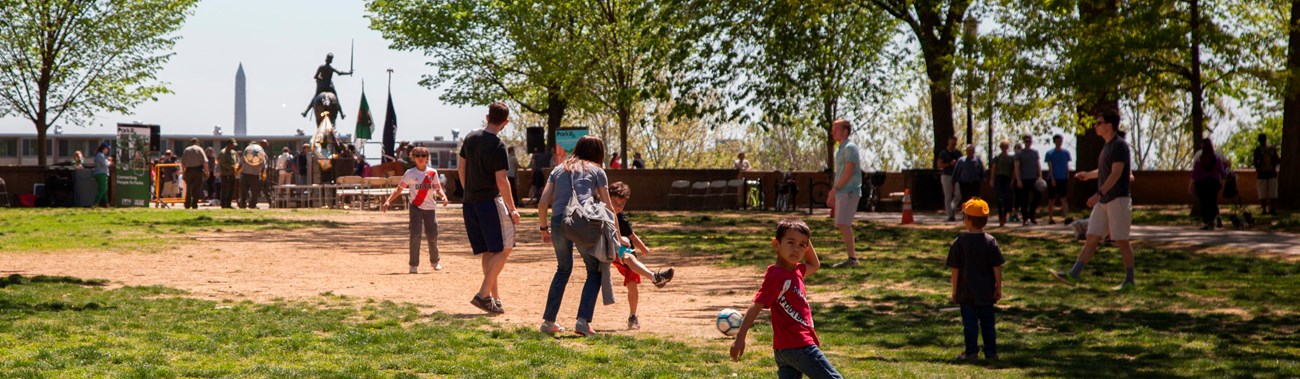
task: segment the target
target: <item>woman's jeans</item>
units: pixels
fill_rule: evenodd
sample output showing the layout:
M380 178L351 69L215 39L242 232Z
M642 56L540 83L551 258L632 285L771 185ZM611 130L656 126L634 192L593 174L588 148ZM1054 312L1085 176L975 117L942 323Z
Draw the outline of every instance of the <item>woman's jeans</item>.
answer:
M1204 225L1213 225L1219 215L1218 198L1221 187L1220 181L1215 178L1205 178L1194 182L1196 192L1199 203L1199 211Z
M843 379L816 344L807 347L776 350L774 355L778 368L778 378L783 379L792 378L796 379L801 378L805 375L815 379L826 378Z
M109 175L107 174L94 174L93 176L96 182L97 187L97 191L94 204L106 206L109 204L109 195L108 197L109 189L108 183Z
M563 215L553 215L550 224L553 247L556 253L557 263L557 268L550 285L543 316L544 321L555 322L569 280L572 272L574 252L574 243L564 236L559 230L562 226ZM587 276L582 290L577 317L588 322L592 321L601 283L600 261L593 257L583 254L579 254L583 259L586 269Z

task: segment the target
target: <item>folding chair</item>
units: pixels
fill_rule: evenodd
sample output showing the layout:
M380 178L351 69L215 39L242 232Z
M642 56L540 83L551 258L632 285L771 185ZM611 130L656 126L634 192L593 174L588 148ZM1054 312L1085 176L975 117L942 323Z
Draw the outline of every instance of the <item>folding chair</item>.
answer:
M336 183L339 187L336 191L337 202L341 204L350 204L350 207L364 209L366 205L366 198L362 189L363 183L363 178L359 176L341 176L336 179Z
M699 209L703 208L704 204L707 199L710 185L710 181L702 181L692 184L690 193L686 196L692 207Z
M681 202L682 198L687 196L690 192L691 182L686 180L674 180L671 184L668 194L668 207L674 209L679 209L681 206Z
M731 200L728 204L732 204L735 209L745 208L745 204L740 200L745 198L741 194L744 183L744 179L737 178L737 179L728 180L726 183L726 194L730 195Z
M3 178L0 178L0 200L0 206L7 208L11 206L11 200L7 191L7 187Z
M706 199L714 209L720 209L725 208L724 205L727 199L727 180L714 180L710 182Z
M391 194L391 189L387 188L387 178L381 177L365 177L363 181L363 192L368 199L368 200L373 199L375 205L381 205L386 197ZM400 206L404 204L399 202L399 204L391 204L395 206Z

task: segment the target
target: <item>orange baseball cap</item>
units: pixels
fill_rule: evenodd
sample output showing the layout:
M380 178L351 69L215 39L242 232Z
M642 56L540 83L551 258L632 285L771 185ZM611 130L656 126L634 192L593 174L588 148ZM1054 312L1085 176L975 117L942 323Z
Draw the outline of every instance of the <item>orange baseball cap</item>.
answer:
M962 205L963 213L968 216L983 217L987 217L989 214L989 207L987 203L978 197L973 197Z

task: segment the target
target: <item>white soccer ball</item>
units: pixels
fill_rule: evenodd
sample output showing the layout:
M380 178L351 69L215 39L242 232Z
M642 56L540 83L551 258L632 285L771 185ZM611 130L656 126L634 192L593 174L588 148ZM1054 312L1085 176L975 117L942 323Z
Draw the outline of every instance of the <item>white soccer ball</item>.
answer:
M1039 192L1043 192L1047 190L1048 188L1048 184L1045 179L1041 178L1038 178L1035 182L1035 187Z
M738 333L743 321L744 315L733 309L728 308L721 311L716 318L716 326L719 331L725 335L730 336L734 336Z

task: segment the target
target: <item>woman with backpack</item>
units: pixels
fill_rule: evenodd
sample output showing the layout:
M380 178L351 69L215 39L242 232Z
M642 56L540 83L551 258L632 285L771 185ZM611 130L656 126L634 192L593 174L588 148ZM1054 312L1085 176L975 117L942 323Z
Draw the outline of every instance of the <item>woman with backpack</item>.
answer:
M1219 192L1222 187L1222 181L1228 174L1224 159L1217 154L1210 139L1206 138L1202 140L1202 148L1193 161L1192 179L1189 185L1189 191L1197 197L1200 215L1204 224L1201 230L1212 230L1215 226L1215 222L1219 214L1218 201Z
M556 318L573 267L573 253L576 246L586 267L587 278L582 289L575 328L576 333L585 336L595 334L591 326L597 295L604 286L608 300L612 300L607 279L609 260L600 259L602 247L601 218L607 216L612 223L614 212L610 200L607 175L602 168L605 147L597 136L583 136L576 144L572 155L552 170L538 201L539 227L543 242L552 242L556 253L557 268L550 286L540 330L551 335L565 330L556 325Z

